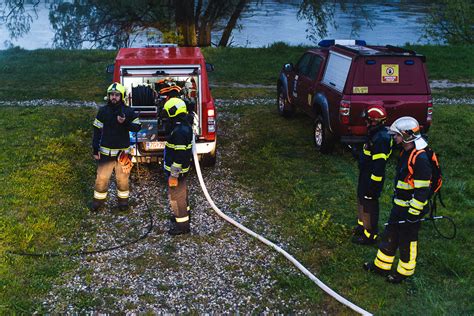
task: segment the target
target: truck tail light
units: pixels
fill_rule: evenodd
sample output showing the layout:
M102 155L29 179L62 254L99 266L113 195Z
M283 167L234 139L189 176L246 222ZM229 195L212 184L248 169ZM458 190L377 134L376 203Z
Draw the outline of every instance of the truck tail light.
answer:
M428 102L427 113L427 117L426 119L428 124L431 124L432 120L433 109L433 105L432 100L429 100Z
M349 124L350 112L350 101L345 100L341 100L340 104L339 113L339 117L342 124Z
M216 130L215 112L214 109L208 109L207 112L207 129L209 133L214 133Z

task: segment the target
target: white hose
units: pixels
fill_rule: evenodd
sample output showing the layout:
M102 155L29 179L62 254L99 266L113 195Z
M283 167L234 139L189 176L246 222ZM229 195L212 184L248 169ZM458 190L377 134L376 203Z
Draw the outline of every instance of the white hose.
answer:
M271 247L283 255L325 292L343 304L362 315L372 315L372 314L352 303L334 291L323 283L292 256L284 250L264 237L252 231L234 220L222 212L215 204L209 194L204 182L201 171L198 159L194 137L193 136L192 144L193 156L196 170L202 190L207 200L216 213L225 220L250 235L256 238L265 244Z

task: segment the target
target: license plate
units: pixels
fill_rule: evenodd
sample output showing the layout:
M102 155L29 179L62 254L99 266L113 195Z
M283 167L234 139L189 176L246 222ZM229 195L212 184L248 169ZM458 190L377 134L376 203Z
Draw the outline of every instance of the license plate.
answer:
M145 145L145 149L148 150L164 149L165 147L165 142L146 142Z

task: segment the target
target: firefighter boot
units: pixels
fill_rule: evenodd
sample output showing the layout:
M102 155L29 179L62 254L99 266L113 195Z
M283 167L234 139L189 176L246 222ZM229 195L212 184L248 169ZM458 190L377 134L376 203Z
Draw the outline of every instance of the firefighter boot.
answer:
M351 240L353 242L351 243L362 245L372 245L376 244L376 236L374 237L368 238L363 234L361 235L354 235Z
M120 212L124 212L128 211L129 207L128 198L118 198L118 208Z
M91 205L90 210L92 212L97 212L103 209L105 202L105 200L101 200L97 199L94 198Z
M397 272L390 274L386 277L386 281L393 284L398 284L400 283L407 278L407 277Z
M172 226L168 232L170 235L174 236L178 235L189 234L190 232L190 225L189 221L185 221L187 222L180 223L176 222L177 223L172 223Z
M378 267L372 262L365 262L363 265L363 269L366 271L375 273L381 276L386 277L388 274L389 272L390 271L381 269Z

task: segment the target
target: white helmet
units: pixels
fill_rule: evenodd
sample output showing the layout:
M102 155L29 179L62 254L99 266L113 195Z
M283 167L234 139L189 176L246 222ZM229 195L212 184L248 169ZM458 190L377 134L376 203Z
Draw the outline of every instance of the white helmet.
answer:
M415 146L417 150L424 149L428 145L421 135L418 121L414 117L405 116L400 118L393 122L389 129L392 134L399 134L402 138L403 142L406 143L415 142Z

